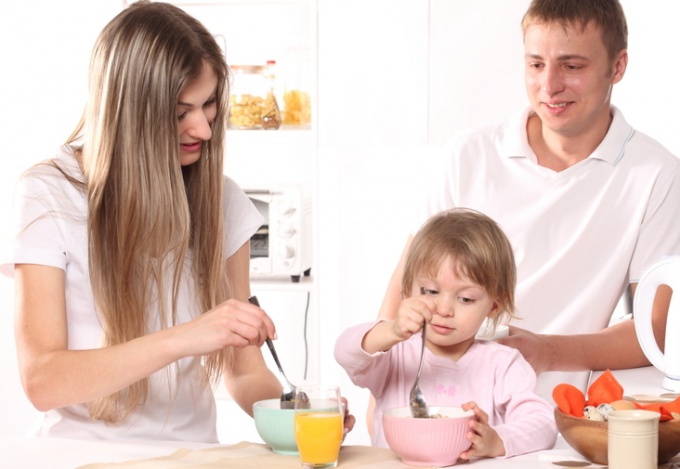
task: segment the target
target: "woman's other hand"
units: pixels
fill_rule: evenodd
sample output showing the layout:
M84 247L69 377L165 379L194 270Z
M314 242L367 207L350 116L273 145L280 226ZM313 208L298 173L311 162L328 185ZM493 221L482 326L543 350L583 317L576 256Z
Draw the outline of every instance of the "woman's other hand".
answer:
M341 397L342 402L344 405L344 426L343 441L348 433L352 430L356 422L355 416L349 413L348 402L345 397Z

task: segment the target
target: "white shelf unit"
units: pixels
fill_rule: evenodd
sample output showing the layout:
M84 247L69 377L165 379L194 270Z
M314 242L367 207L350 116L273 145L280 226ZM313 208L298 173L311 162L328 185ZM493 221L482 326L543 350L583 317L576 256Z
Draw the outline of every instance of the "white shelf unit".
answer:
M251 278L251 289L255 292L259 291L266 292L313 292L315 285L313 276L302 276L299 282L292 282L290 278L271 278L261 277Z

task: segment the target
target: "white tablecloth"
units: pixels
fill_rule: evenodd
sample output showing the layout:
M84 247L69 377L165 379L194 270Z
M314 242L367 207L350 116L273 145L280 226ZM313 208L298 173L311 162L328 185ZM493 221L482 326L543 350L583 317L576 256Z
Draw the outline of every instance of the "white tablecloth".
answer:
M219 459L219 467L243 468L245 457L260 458L262 468L273 468L300 467L299 459L295 456L274 455L265 445L253 443L241 443L237 445L211 445L181 442L137 441L87 441L63 439L23 438L2 438L0 442L0 467L15 469L74 469L82 466L93 465L87 469L120 468L144 468L209 467ZM579 467L600 468L599 464L592 466L559 439L555 449L508 459L481 459L459 466L480 469L504 468L509 469L558 469L562 467ZM402 469L407 467L390 450L360 446L349 446L342 449L339 467L386 469ZM153 461L148 460L152 458L160 458Z
M236 445L213 445L197 443L158 441L87 441L78 440L16 437L12 438L0 438L0 468L19 469L72 469L94 464L93 469L112 467L131 468L164 467L211 467L209 460L220 459L219 467L241 468L246 458L254 458L263 465L253 464L251 459L248 467L276 468L283 467L300 467L297 456L275 456L265 445L257 443L240 443ZM601 468L602 466L588 463L559 436L555 449L524 455L509 459L481 459L455 467L468 467L472 469L557 469L567 467ZM342 449L339 467L386 469L401 469L406 468L391 451L363 446L347 446ZM643 393L659 394L665 390L660 389L660 373L652 368L637 370L618 371L614 374L624 387L626 394ZM676 456L676 463L659 466L665 469L680 469L680 458ZM155 462L146 461L151 458L158 458Z

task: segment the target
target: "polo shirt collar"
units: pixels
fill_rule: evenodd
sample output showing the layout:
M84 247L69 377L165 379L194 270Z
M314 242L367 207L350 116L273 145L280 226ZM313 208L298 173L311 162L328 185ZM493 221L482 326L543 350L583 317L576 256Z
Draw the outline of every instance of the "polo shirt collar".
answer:
M597 159L616 165L623 155L626 144L634 134L634 129L628 124L620 110L616 106L611 106L613 117L610 127L604 139L588 158ZM508 158L517 157L525 157L537 162L536 156L529 145L526 130L526 124L529 116L534 114L530 106L512 115L508 121L507 126L508 132L506 132L501 146L503 154Z

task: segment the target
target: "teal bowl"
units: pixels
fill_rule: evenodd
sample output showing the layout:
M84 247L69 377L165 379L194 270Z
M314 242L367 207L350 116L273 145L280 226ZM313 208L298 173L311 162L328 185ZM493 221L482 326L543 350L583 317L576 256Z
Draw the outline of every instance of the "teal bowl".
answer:
M256 429L260 437L272 450L275 453L285 455L299 455L294 432L294 409L280 409L280 398L258 401L253 406L253 413Z

